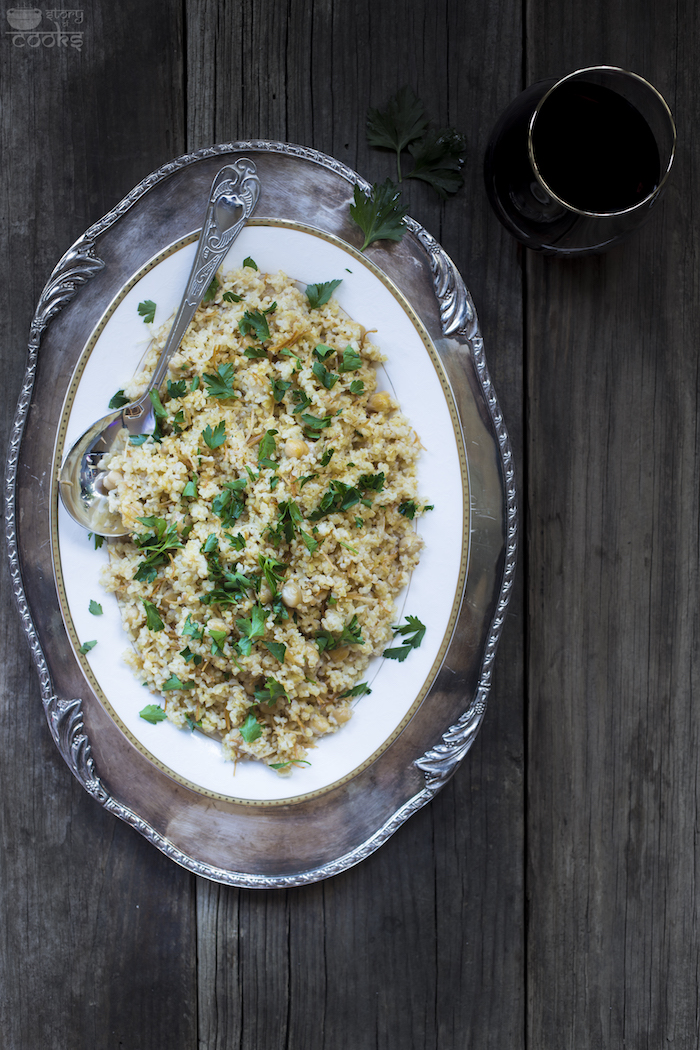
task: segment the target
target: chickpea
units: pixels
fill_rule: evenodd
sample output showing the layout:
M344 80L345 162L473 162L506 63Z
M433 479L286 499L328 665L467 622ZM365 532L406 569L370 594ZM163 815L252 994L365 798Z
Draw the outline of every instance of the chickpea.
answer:
M260 587L259 596L260 601L263 605L269 603L272 598L272 592L266 580L262 580Z
M231 632L231 628L223 620L217 619L212 619L207 622L207 628L214 631L228 634Z
M308 453L309 447L307 443L302 439L294 437L290 437L285 444L285 453L288 458L299 459Z
M102 486L105 491L109 492L116 488L119 483L122 479L121 473L117 471L110 471L102 480Z
M285 605L290 608L294 608L300 604L302 596L300 588L295 581L290 581L284 584L281 593L282 600Z
M339 647L332 650L331 654L334 659L340 661L345 660L348 656L350 652L349 648L342 646L344 647Z
M375 391L368 400L367 407L369 411L378 412L389 412L395 409L396 405L390 394L386 391Z

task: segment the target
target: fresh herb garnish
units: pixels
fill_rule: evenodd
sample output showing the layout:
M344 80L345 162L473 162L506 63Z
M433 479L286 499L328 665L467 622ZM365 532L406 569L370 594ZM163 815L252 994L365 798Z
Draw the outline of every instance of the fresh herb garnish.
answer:
M207 388L207 395L219 399L228 399L239 397L233 386L234 378L234 369L233 365L229 363L218 365L216 374L204 374L203 378Z
M309 413L302 413L300 417L303 427L303 431L306 437L314 441L319 439L323 430L329 427L333 420L334 416L317 417Z
M89 603L89 612L94 615L98 616L103 614L103 609L101 604L91 599Z
M359 395L364 393L364 382L361 380L356 380L351 382L350 387L350 391L352 394Z
M178 399L184 397L187 392L187 381L183 379L176 382L169 380L167 382L167 391L169 399Z
M154 320L156 309L156 303L150 300L146 300L138 304L138 313L143 319L145 323L152 323Z
M194 688L196 683L193 681L182 682L177 674L173 673L167 681L162 684L162 691L167 691L191 689Z
M202 298L202 303L208 303L214 300L219 287L218 279L214 276Z
M265 627L267 614L263 606L257 604L252 607L250 618L240 618L236 620L236 625L242 636L239 646L239 650L244 655L249 655L252 647L252 642L264 636L265 632Z
M92 640L84 643L79 647L79 652L82 654L86 654L97 645L97 640Z
M255 691L254 696L259 703L267 702L268 706L272 706L278 699L282 699L289 700L283 686L273 678L267 677L263 688ZM268 643L264 643L269 647Z
M202 432L202 437L206 445L213 450L223 445L226 439L225 426L225 421L221 420L212 431L211 425L207 425Z
M262 734L262 728L250 709L243 725L239 727L239 731L245 742L250 744L256 741Z
M100 535L89 532L88 535L88 539L92 538L94 543L94 549L96 550L101 548L104 542L104 537Z
M359 697L363 695L368 695L372 692L366 682L362 682L349 689L340 695L339 699L342 699L354 697Z
M182 498L191 500L198 499L198 494L197 475L193 475L193 478L187 482L182 492Z
M450 128L431 131L422 142L410 145L409 150L414 158L414 166L406 177L420 179L428 183L444 199L458 191L464 183L461 172L467 149L465 136Z
M392 626L393 633L406 639L402 645L384 650L383 656L390 659L394 659L400 662L404 661L412 649L420 647L426 632L426 628L416 616L406 615L406 624L399 626Z
M166 719L168 717L162 707L154 704L150 704L143 708L139 713L141 718L154 725Z
M392 150L396 155L398 182L402 180L401 163L401 153L411 143L420 137L428 127L428 121L424 114L423 104L410 87L404 86L389 101L384 111L370 108L367 119L367 139L370 146Z
M271 306L263 311L258 310L250 311L246 311L237 324L242 335L246 335L253 332L258 340L262 343L270 339L270 334L268 322L266 315L275 311L277 303L273 303Z
M271 458L276 451L275 435L279 432L273 429L265 432L259 444L257 462L259 466L267 467L271 469L276 470L278 466L277 462Z
M225 527L230 527L242 514L245 508L245 495L244 491L247 484L247 478L239 478L233 481L224 483L223 490L212 502L212 510L221 520Z
M327 466L335 452L335 449L331 447L331 448L326 449L321 457L320 462L321 466Z
M340 373L346 373L351 371L355 371L362 367L362 360L359 354L349 345L344 350L342 359L338 362L338 369Z
M264 641L263 644L269 651L280 663L284 663L286 651L286 645L283 643L272 641Z
M267 350L262 346L252 346L247 348L243 351L245 358L252 360L257 360L267 358L268 356Z
M240 302L242 297L231 291L225 291L222 296L222 300L229 303L236 303Z
M184 636L188 636L200 641L203 639L203 628L191 620L191 614L188 614L181 633Z
M129 435L129 441L131 445L137 447L143 445L146 441L150 435L144 434L138 434L136 435Z
M108 407L111 409L118 409L129 403L129 398L126 397L122 388L109 400Z
M344 627L340 635L337 637L330 632L324 629L315 633L315 638L320 652L330 651L338 647L343 647L349 645L361 645L365 643L361 635L361 626L358 621L357 616L353 615L352 619Z
M157 632L164 630L164 623L159 614L157 607L146 599L141 599L146 612L146 625L148 629Z
M323 387L328 390L332 389L339 379L339 375L329 371L321 361L315 361L312 366L312 371Z
M256 271L258 270L258 267L254 260L250 257L246 257L243 261L242 266L250 268Z
M283 399L287 390L291 387L291 383L292 382L270 377L270 381L272 389L273 400L277 403L280 403Z
M388 179L382 184L374 184L370 193L366 194L358 185L354 189L354 203L350 205L351 216L366 237L360 250L363 251L372 243L379 240L401 241L406 229L404 219L407 209L400 201L400 192L395 183Z
M137 581L149 583L156 579L158 567L165 564L168 560L168 552L177 549L181 549L183 545L175 523L168 524L164 518L150 516L137 518L138 521L154 531L143 534L132 534L132 540L145 556L133 578Z
M306 288L306 293L310 308L318 308L326 304L330 299L333 293L342 281L342 279L338 279L322 283L309 284Z

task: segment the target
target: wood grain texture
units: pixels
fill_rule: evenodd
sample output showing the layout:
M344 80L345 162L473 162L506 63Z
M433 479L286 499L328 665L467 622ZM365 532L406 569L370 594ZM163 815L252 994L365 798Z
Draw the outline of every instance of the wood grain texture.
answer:
M4 1050L142 1048L157 1047L166 1029L172 1050L191 1048L196 1042L195 965L195 918L193 880L93 802L73 780L53 744L44 719L37 680L12 599L6 563L3 558L0 691L2 727L0 857L0 1045ZM149 18L141 5L83 4L84 49L15 49L6 35L0 36L1 133L5 160L0 175L4 222L0 236L6 332L0 348L3 378L0 423L5 448L23 376L30 322L43 285L55 263L76 238L151 169L184 146L184 131L172 89L182 76L179 6L165 3Z
M522 589L513 600L486 725L464 767L439 797L361 866L320 885L264 895L198 883L201 1048L280 1046L310 1050L354 1050L521 1046L524 1035L523 880ZM435 124L451 124L466 133L471 149L460 196L442 205L428 186L409 180L403 185L411 214L439 239L460 268L477 303L494 378L506 412L519 464L522 385L521 277L518 259L486 204L480 164L489 130L501 107L520 89L520 61L503 63L494 77L480 77L481 53L498 46L519 54L521 29L516 4L313 3L223 5L205 0L188 6L188 148L254 137L306 144L346 162L373 182L393 176L392 156L367 147L364 125L368 106L383 106L404 83L411 83ZM261 960L267 960L267 979L260 982Z
M600 61L614 62L645 75L665 93L678 119L680 148L672 182L659 212L634 239L599 258L564 263L532 256L527 263L528 341L527 405L529 618L528 933L529 1040L534 1047L580 1048L698 1046L697 791L698 713L694 695L698 666L698 234L692 215L698 103L694 58L698 45L698 18L695 6L624 2L598 11L546 3L530 5L528 66L531 79Z

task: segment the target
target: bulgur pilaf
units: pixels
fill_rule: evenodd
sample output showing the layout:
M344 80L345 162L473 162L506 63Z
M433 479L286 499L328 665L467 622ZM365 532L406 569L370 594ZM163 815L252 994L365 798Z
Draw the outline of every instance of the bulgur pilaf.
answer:
M226 758L255 758L282 772L304 761L318 738L336 731L350 718L353 698L369 691L361 679L370 660L390 643L396 618L394 601L417 564L422 544L411 519L425 507L417 492L416 467L421 441L388 393L377 389L376 366L385 359L361 326L348 318L323 286L300 287L283 273L264 274L246 265L219 279L215 296L200 307L172 363L166 389L155 400L158 432L111 455L107 480L111 509L119 512L131 536L109 543L110 562L101 580L118 597L123 624L134 646L124 657L139 679L159 696L168 720L220 737ZM125 395L133 399L143 391L167 332L163 330Z

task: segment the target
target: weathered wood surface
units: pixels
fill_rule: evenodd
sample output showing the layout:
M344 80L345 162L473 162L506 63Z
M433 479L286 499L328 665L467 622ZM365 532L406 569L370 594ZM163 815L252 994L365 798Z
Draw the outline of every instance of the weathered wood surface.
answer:
M460 127L471 143L464 191L442 206L423 185L407 185L411 213L439 239L465 276L479 312L490 367L512 438L521 486L521 567L500 649L487 721L465 764L441 795L364 864L324 884L287 891L240 891L204 882L179 869L83 794L53 747L3 562L0 806L0 1049L199 1050L297 1048L307 1050L650 1048L698 1046L696 716L691 695L697 668L698 495L697 240L692 211L696 151L698 15L691 0L669 5L639 0L564 6L552 0L397 0L391 4L257 0L111 4L84 0L83 50L16 49L7 35L0 39L2 254L6 323L2 344L2 438L6 442L23 374L29 324L42 284L67 246L150 171L180 153L211 143L253 137L300 142L336 156L374 182L389 173L389 158L367 148L363 116L406 82L415 87L435 121ZM650 77L666 94L678 117L681 145L675 178L660 211L632 242L602 258L565 263L524 254L497 224L482 189L481 161L491 125L524 82L596 61L615 61Z

